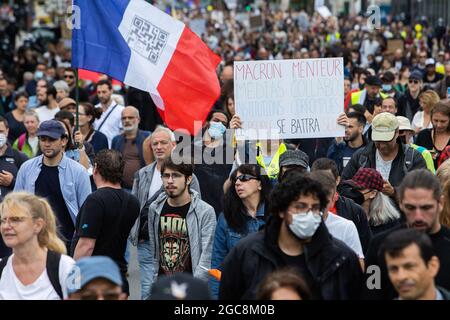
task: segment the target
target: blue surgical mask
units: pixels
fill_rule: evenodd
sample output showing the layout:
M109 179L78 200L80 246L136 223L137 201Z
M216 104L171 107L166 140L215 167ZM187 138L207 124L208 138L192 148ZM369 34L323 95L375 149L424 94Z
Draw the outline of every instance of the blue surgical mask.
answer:
M43 78L44 77L44 73L41 71L36 71L34 75L35 79L35 80L39 80Z
M392 85L388 84L384 84L382 85L382 89L384 92L388 92L392 90Z
M208 132L212 139L217 139L221 138L224 134L226 130L226 127L220 122L210 122L210 125L208 129Z

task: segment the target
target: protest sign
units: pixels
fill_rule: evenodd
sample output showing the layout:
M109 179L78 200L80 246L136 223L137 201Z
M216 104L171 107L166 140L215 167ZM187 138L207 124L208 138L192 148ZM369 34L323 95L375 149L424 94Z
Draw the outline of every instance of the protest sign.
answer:
M257 29L263 27L263 19L262 15L252 15L254 16L250 16L250 21L249 19L250 24L250 28L253 29Z
M404 41L401 39L390 39L388 40L387 41L387 50L389 53L393 53L398 49L404 50Z
M344 136L344 127L337 124L337 119L344 109L344 87L343 58L328 58L322 59L252 61L234 62L234 88L236 111L243 124L243 128L236 131L236 140L253 140L332 137Z

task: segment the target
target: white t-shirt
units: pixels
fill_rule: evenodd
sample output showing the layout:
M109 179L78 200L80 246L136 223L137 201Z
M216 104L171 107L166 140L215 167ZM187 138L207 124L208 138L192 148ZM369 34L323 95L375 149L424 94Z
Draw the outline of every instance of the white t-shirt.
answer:
M22 284L16 276L12 266L12 257L15 255L11 255L8 259L7 263L3 271L0 281L0 300L61 300L51 283L45 269L35 282L26 286ZM59 270L59 278L64 297L67 297L66 280L68 275L75 263L75 261L70 257L66 255L61 255Z
M360 259L364 259L364 255L358 233L355 225L352 221L339 216L330 212L329 212L325 223L331 235L336 238L342 241L356 253Z
M426 128L424 128L424 112L422 111L418 111L414 116L412 122L412 126L415 130L419 128L421 128L421 130L429 128L433 128L433 126L431 120Z
M39 140L37 136L33 138L28 137L28 142L32 149L33 154L37 154L38 148L38 144Z
M154 194L160 190L162 186L162 182L161 175L160 171L155 167L154 173L153 174L152 181L150 186L148 199L150 199Z
M94 126L95 130L102 132L106 136L108 140L109 148L111 148L112 141L114 137L120 134L122 129L121 114L124 108L124 106L117 104L113 101L106 111L102 113L101 117L94 122ZM101 108L101 104L94 106L97 108ZM99 128L102 123L104 124L100 127L100 131ZM107 120L103 123L105 118Z
M380 173L384 180L388 181L392 165L393 160L385 161L381 156L378 150L376 150L376 170Z
M50 109L46 106L42 106L35 109L35 110L38 115L40 123L41 123L44 121L50 120L54 119L55 115L60 111L59 107L58 107L54 109Z

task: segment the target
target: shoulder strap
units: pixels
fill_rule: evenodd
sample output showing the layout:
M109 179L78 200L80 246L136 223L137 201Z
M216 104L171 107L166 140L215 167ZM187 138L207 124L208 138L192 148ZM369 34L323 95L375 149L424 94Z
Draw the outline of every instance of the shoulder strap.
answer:
M100 130L106 121L118 105L117 103L106 116L103 120L99 127L98 126L97 131L101 131Z
M7 264L7 262L9 258L9 256L2 258L2 260L0 262L0 278L1 280L2 273Z
M405 145L404 156L404 163L405 175L410 170L413 164L414 152L414 148L413 148L409 145Z
M51 283L54 289L57 293L60 298L63 299L63 294L62 289L59 278L59 267L61 256L59 253L49 250L48 249L46 267L48 276Z
M26 140L26 135L25 133L21 135L20 136L18 140L18 147L19 151L22 151L24 145Z

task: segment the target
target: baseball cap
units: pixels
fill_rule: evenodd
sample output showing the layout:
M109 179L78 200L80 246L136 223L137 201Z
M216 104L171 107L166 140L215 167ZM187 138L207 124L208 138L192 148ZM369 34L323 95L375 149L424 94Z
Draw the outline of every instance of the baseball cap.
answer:
M368 76L365 81L366 84L370 85L377 86L381 87L382 86L382 82L379 77L375 76Z
M104 278L119 286L123 285L122 279L118 265L109 257L103 256L92 256L90 257L85 257L78 260L67 277L67 291L69 295L78 291L94 279Z
M193 277L192 275L184 273L179 273L171 276L163 276L159 278L152 288L152 292L150 298L152 300L211 300L211 296L207 282Z
M397 118L399 125L399 130L403 130L414 131L408 118L402 116L398 116L395 118Z
M70 105L76 105L76 101L71 98L63 98L59 103L59 108L62 109L63 109L69 106Z
M430 58L426 60L425 64L426 66L431 65L435 65L435 60L432 58Z
M372 124L372 141L378 141L385 142L390 141L394 138L396 130L398 129L399 123L396 117L392 114L387 112L383 112L374 117Z
M376 169L370 168L360 168L356 173L351 180L348 180L348 182L358 188L363 189L367 189L381 191L383 190L383 179L380 173Z
M47 136L53 139L58 139L62 137L66 132L61 123L55 120L48 120L41 123L37 132L37 136L39 137L43 136Z
M409 80L422 80L423 78L423 74L419 71L416 70L412 72L411 73L409 77Z
M304 152L300 150L288 150L281 154L279 161L279 167L287 166L292 165L297 165L307 169L309 165L309 159L308 155Z

